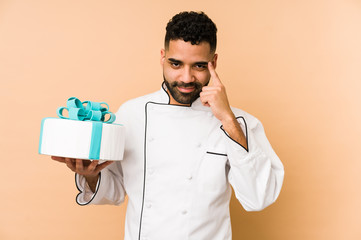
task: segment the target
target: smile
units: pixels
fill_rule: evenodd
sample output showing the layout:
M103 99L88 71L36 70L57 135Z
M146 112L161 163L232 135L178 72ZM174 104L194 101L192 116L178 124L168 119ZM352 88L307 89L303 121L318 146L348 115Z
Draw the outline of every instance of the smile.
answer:
M194 91L195 87L190 87L184 88L186 87L181 87L177 86L177 88L180 92L185 93L189 93Z

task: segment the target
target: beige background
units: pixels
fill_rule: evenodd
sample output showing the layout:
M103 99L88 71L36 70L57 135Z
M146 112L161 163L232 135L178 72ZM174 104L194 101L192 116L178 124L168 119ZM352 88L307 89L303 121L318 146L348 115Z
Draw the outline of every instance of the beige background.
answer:
M0 131L1 164L0 239L80 239L123 239L125 206L78 206L75 201L77 190L74 183L74 174L63 165L37 153L41 118L55 116L56 107L64 106L67 97L76 96L82 100L107 101L114 112L126 100L160 89L162 78L159 61L166 24L173 15L183 10L204 10L215 22L219 30L218 61L218 74L226 86L231 104L252 113L263 122L268 138L284 164L286 173L283 189L277 202L261 212L245 212L234 198L231 205L234 239L278 240L319 239L361 239L361 178L360 174L361 100L361 0L302 0L297 1L261 0L214 1L209 0L189 1L150 1L42 0L20 1L0 0L0 98L2 105Z

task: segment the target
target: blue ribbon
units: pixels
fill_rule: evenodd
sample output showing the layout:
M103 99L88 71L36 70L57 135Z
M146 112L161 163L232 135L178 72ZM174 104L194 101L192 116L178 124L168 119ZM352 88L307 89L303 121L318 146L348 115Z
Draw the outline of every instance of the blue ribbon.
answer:
M115 114L109 111L109 105L104 102L97 102L87 101L81 102L77 97L72 97L67 100L67 107L59 107L57 110L57 114L60 118L65 119L77 120L82 121L92 121L108 123L113 123L116 118ZM63 113L64 109L68 111L68 117L64 116ZM105 121L105 116L109 114L109 119Z

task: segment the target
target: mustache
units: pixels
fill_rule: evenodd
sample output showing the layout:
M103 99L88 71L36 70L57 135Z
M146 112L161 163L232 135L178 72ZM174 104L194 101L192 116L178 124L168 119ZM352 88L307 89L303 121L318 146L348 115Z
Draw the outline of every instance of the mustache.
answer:
M199 82L189 82L191 83L178 82L174 81L176 82L172 82L171 85L173 87L182 87L186 88L193 87L198 88L198 89L203 87L203 85Z

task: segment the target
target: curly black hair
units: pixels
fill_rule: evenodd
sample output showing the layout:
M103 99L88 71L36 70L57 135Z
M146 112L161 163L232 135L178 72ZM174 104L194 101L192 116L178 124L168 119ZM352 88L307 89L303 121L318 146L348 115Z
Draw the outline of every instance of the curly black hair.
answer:
M210 43L211 52L215 52L216 48L217 40L216 34L217 30L216 26L210 18L203 12L197 12L191 11L189 12L181 12L175 15L168 23L166 27L165 44L165 48L168 49L170 40L176 40L181 39L186 42L190 41L192 45L197 45L204 41Z

